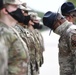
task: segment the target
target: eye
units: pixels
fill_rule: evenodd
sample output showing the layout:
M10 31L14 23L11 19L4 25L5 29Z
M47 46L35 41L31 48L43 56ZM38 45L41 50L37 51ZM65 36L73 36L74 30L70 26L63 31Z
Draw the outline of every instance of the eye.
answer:
M76 14L73 14L73 17L76 17Z
M14 4L10 5L13 6L15 8L19 8L21 6L19 5Z

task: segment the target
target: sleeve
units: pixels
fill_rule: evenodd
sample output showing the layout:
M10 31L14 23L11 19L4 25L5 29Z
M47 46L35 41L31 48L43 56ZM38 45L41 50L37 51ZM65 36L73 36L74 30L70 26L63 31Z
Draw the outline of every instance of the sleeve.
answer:
M6 75L7 71L8 66L7 68L8 58L7 53L8 55L7 50L6 48L8 48L3 44L2 43L0 40L0 75Z
M41 47L40 45L40 61L39 66L41 67L44 62L44 58L43 53L45 49L44 46L44 42L42 34L37 30L36 31L38 35L37 37L38 37Z
M37 32L39 39L40 42L42 47L42 51L41 49L42 52L45 51L44 44L44 40L42 35L40 31L39 33L38 29Z
M72 55L72 59L73 63L72 65L74 66L75 75L76 75L76 29L70 36L70 47Z
M5 41L5 35L3 33L2 35L0 31L0 75L8 75L8 73L7 68L8 70L8 64L7 66L8 62L8 50L10 46L10 44L8 44L8 41Z
M43 51L45 51L44 42L43 36L41 34L42 44Z
M41 55L40 66L41 67L44 63L44 59L43 52L45 51L44 44L44 40L42 35L41 34L40 32L41 41L40 39L41 43L41 45L42 49L41 52L42 50Z
M28 63L27 60L28 60L27 57L27 53L26 53L24 45L22 43L18 37L13 31L8 29L9 30L6 29L2 31L0 31L0 75L5 75L12 74L16 75L16 74L20 75L18 74L23 72L21 71L24 70L24 73L27 74L28 70L27 69L28 65L26 64ZM22 62L22 63L25 62L23 66L19 64Z

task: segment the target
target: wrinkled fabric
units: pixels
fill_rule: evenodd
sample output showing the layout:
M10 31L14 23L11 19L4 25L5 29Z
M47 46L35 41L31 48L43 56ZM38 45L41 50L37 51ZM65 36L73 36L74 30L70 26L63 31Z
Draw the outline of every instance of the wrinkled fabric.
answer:
M66 23L69 25L64 29L66 30L62 31L62 34L60 36L59 43L58 48L59 46L59 59L60 71L60 75L76 75L76 52L75 54L76 50L76 43L75 45L76 41L76 26L70 23Z
M11 28L0 22L0 75L28 75L28 56L25 50L26 50L23 44L17 35Z
M29 62L30 66L30 69L29 67L30 71L30 74L32 75L36 75L36 68L35 61L36 63L36 59L35 55L36 57L36 52L35 43L33 42L35 42L32 32L31 32L27 29L26 29L19 25L16 25L14 28L18 31L21 37L24 41L25 42L26 42L29 52L30 58L30 64Z
M30 58L30 68L31 72L30 70L31 74L32 75L37 75L38 73L39 68L43 63L43 57L44 45L43 38L40 32L37 30L32 31L28 29L24 29L22 26L18 25L17 24L14 28L18 31L23 40L27 43L27 46L29 50Z
M36 54L37 67L37 71L39 72L39 68L43 63L43 57L44 47L44 43L43 38L40 32L36 29L34 30L32 30L32 32L34 36L35 42Z

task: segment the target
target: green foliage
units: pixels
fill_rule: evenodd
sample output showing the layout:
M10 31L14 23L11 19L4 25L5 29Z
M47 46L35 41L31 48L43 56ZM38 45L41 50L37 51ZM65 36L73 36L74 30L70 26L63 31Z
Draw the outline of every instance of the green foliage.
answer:
M42 12L37 12L40 17L43 17L44 13Z
M38 16L42 18L44 14L45 13L38 11L34 11L38 13Z
M76 0L67 0L71 2L76 6Z

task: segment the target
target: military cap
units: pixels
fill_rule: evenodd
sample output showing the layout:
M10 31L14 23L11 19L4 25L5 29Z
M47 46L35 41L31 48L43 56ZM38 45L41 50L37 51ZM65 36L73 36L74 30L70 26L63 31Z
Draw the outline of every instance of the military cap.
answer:
M29 12L34 11L32 9L28 7L26 3L22 3L20 6L20 9L27 11L31 11Z
M76 9L73 3L71 2L67 2L63 3L61 7L61 11L63 16L71 12L76 11Z
M0 11L4 6L6 4L14 4L19 5L23 3L19 0L0 0Z
M3 4L21 4L23 3L19 0L3 0Z
M58 13L54 13L54 12L49 11L45 13L43 17L43 24L53 30L54 24L57 19L57 17Z

